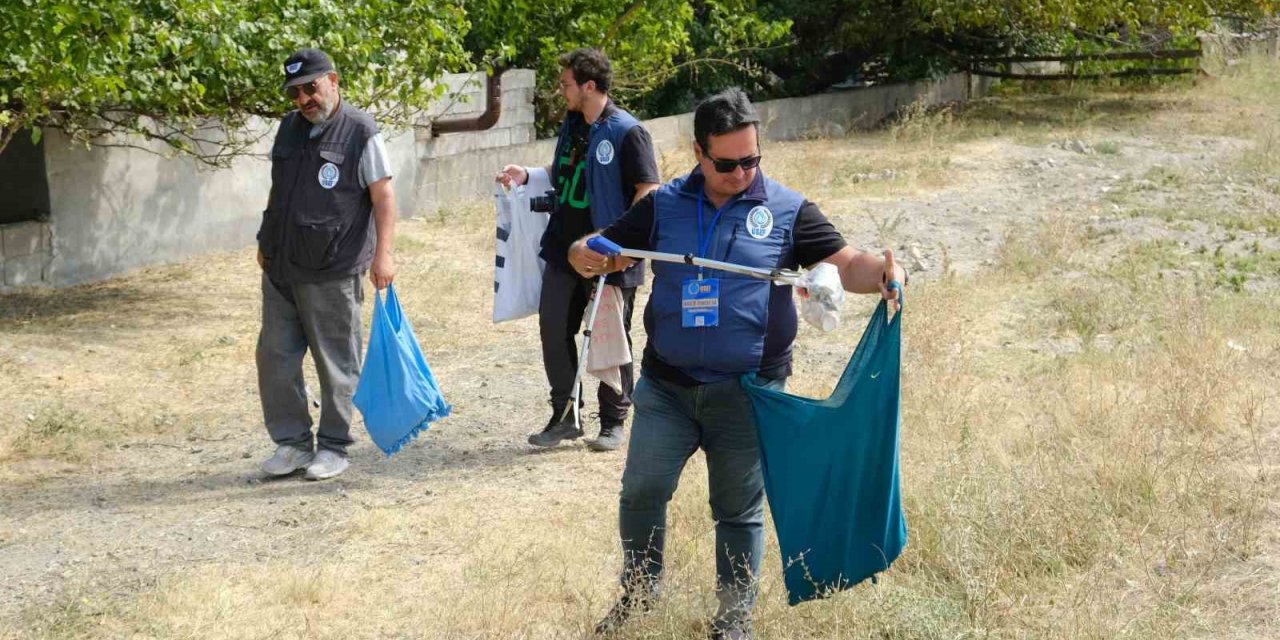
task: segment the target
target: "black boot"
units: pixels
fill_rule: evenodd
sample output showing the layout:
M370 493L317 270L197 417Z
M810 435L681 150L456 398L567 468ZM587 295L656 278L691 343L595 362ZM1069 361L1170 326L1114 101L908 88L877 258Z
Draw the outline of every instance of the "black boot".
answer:
M606 615L595 627L595 633L599 635L611 634L618 630L633 615L647 612L652 609L654 597L629 591L622 595Z
M583 436L583 431L574 425L574 418L573 413L562 408L553 408L553 414L547 424L541 432L533 434L528 437L528 442L533 445L541 447L552 447L557 445L563 440L572 440Z

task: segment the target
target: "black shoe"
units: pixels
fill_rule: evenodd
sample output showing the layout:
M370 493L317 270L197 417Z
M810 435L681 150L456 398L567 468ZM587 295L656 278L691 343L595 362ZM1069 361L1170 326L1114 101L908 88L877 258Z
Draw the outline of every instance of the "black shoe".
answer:
M623 445L623 435L624 429L621 424L602 424L598 437L587 442L588 448L593 451L601 452L618 450Z
M653 609L653 598L638 595L628 592L621 596L604 618L596 625L595 630L596 635L604 635L616 632L632 615L645 613Z
M533 445L541 447L552 447L557 445L563 440L571 440L583 436L583 431L574 425L574 418L571 412L561 411L556 411L541 432L528 436L528 442Z

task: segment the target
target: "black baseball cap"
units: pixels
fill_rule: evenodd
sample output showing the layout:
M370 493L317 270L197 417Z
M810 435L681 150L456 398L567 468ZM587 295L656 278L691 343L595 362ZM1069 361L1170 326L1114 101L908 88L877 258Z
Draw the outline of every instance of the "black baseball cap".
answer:
M332 62L328 55L319 49L311 48L305 48L299 50L290 56L284 63L285 80L281 88L304 84L335 70Z

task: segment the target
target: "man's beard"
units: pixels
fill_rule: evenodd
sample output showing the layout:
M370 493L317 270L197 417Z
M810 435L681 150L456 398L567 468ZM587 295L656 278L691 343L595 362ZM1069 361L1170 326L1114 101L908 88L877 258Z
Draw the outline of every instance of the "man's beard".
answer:
M302 110L302 116L314 125L322 125L328 120L333 110L334 104L318 99L314 99L314 103L319 108L314 112L310 114L305 110Z

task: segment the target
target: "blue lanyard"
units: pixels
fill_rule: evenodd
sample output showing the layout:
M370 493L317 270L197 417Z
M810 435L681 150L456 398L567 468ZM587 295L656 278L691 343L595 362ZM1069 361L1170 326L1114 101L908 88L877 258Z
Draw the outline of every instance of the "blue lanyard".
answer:
M710 241L717 223L724 211L728 209L734 203L733 199L725 203L721 208L717 210L708 226L704 228L702 224L703 217L704 193L700 190L698 198L698 215L697 219L699 258L705 258ZM699 266L699 278L701 278L703 269Z

